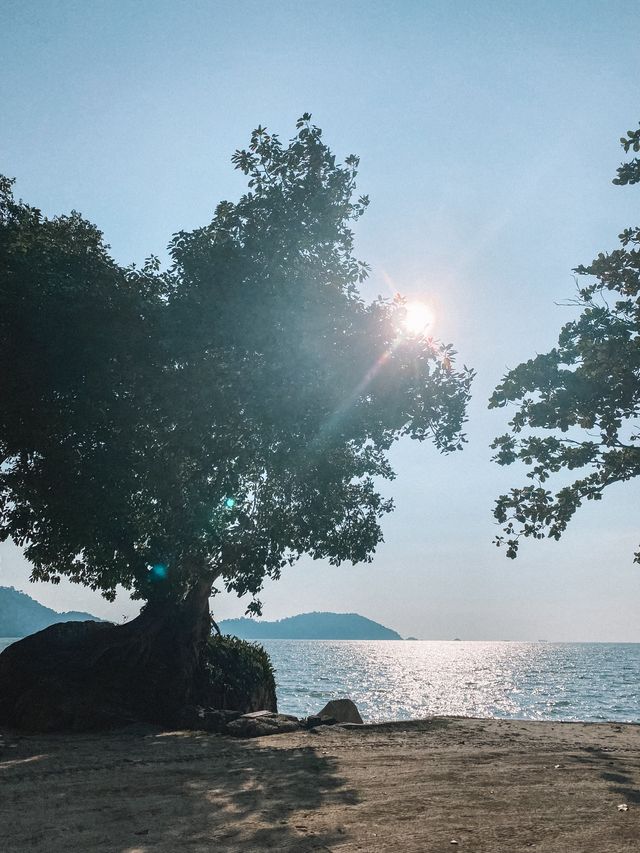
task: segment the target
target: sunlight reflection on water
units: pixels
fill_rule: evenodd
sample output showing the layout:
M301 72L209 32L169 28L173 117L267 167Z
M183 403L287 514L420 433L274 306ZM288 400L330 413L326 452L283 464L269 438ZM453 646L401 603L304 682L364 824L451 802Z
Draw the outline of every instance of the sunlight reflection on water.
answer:
M347 695L354 700L366 721L419 718L436 714L527 719L640 721L640 644L562 644L511 642L365 641L313 641L271 640L262 642L276 668L279 710L301 716L316 712L330 699Z

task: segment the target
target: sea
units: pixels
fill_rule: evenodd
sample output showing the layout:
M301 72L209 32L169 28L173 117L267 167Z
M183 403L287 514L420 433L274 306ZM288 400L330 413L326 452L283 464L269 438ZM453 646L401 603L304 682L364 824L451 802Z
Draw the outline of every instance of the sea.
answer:
M279 711L302 716L318 712L330 699L348 697L356 703L365 722L414 719L437 715L452 715L537 720L640 722L640 644L513 642L260 640L275 666ZM0 638L0 650L13 640Z

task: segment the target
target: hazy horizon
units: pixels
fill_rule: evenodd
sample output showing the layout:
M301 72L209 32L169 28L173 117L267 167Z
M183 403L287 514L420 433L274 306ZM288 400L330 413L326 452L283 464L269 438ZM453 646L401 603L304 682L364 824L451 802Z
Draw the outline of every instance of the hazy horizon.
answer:
M515 563L494 547L493 501L501 492L524 481L524 471L493 465L488 443L505 429L508 411L487 411L487 398L506 370L554 345L560 326L573 316L573 268L614 247L623 228L639 224L637 187L614 187L611 181L624 156L617 139L640 120L637 95L640 23L629 2L490 4L403 1L394 9L380 2L238 3L234 5L141 0L90 8L68 0L31 7L0 0L5 36L5 60L0 82L4 119L0 132L0 172L16 178L16 194L50 215L76 209L102 229L116 259L123 264L163 252L172 233L208 223L219 200L238 198L244 183L229 161L259 122L287 139L301 113L310 111L339 160L354 152L361 157L357 189L371 197L371 206L357 226L356 255L371 264L372 273L362 292L368 298L397 291L426 300L436 312L435 335L455 345L461 362L477 368L464 452L442 458L432 447L403 440L391 453L398 479L382 487L396 502L396 511L382 521L385 538L371 565L333 567L306 559L265 585L263 618L271 620L310 611L356 612L407 635L430 639L640 642L640 567L631 562L640 542L636 511L640 490L634 482L613 487L602 502L583 506L560 542L525 542ZM29 568L15 545L0 545L0 585L12 585L57 610L84 610L118 621L138 608L124 594L112 605L80 586L28 584ZM225 593L212 601L216 620L242 616L247 603Z

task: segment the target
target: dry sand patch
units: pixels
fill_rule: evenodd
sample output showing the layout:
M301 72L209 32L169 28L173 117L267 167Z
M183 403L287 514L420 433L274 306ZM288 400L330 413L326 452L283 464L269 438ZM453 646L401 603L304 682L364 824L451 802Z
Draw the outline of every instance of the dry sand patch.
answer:
M38 853L108 851L147 853L154 851L221 851L230 853L254 851L388 851L502 853L533 850L543 853L637 853L640 849L640 726L437 718L432 720L349 729L335 727L246 741L202 733L132 730L96 735L18 735L6 731L0 749L0 850Z

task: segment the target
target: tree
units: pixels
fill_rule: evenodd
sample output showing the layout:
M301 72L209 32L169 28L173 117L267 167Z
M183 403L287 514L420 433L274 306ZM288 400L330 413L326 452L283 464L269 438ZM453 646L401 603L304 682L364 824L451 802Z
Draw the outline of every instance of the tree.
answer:
M117 665L123 668L135 639L137 671L156 672L170 640L174 674L170 689L174 705L188 700L210 625L208 600L216 586L254 595L248 610L259 612L258 595L265 577L277 578L283 567L305 554L335 562L369 560L382 536L379 519L393 507L378 491L376 479L394 477L386 454L397 438L431 439L442 452L460 449L472 371L453 369L454 350L423 336L402 334L403 299L364 302L357 289L368 268L354 258L352 224L369 204L366 195L354 200L357 157L339 164L306 114L288 146L260 126L232 162L248 178L248 190L237 203L222 202L209 226L173 236L166 273L153 257L139 270L115 265L98 231L76 214L51 220L12 198L8 182L3 183L0 247L4 276L1 356L12 367L0 391L11 403L0 415L2 535L24 545L36 579L55 581L64 575L113 597L118 582L146 602L126 644L118 643ZM160 682L167 688L166 664Z
M557 346L508 372L490 398L490 407L502 407L516 402L518 410L510 422L511 432L497 438L492 445L498 464L509 465L519 460L529 467L530 485L514 489L498 498L493 515L505 527L496 544L507 544L507 556L516 558L520 537L558 539L584 500L600 500L607 486L632 479L640 473L640 286L640 228L627 228L619 237L621 246L609 254L600 253L590 265L577 267L574 272L589 279L578 288L577 305L582 309L578 318L562 327ZM614 185L630 185L640 182L640 158L620 165ZM552 475L577 471L581 476L552 493L545 485ZM625 151L640 151L640 130L631 130L620 140ZM640 562L640 551L634 561Z

